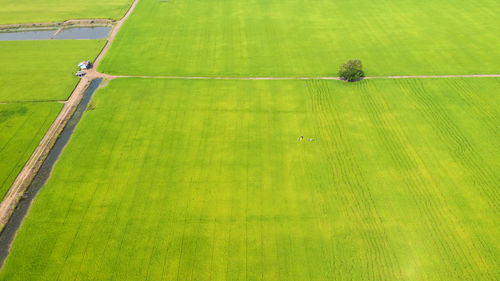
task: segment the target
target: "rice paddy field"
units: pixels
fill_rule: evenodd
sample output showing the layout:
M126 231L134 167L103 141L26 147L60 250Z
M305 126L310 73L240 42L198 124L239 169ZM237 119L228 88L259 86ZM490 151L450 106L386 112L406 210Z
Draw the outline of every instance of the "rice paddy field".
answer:
M307 1L297 0L214 1L192 0L141 0L131 17L127 20L99 68L103 72L114 74L141 75L220 76L336 76L339 65L349 59L357 58L362 60L367 75L475 74L500 73L500 43L500 3L496 0L418 0L387 1L359 0L342 1L320 0Z
M77 64L83 60L93 60L104 46L105 40L32 40L30 41L8 41L0 42L0 60L2 64L0 68L0 102L50 101L59 101L67 99L78 82L79 78L74 75L77 69Z
M70 19L106 18L113 19L117 19L121 18L131 4L131 0L108 0L104 1L92 0L74 0L70 1L58 0L0 0L0 24L36 23L41 22L49 23L52 22L61 22Z
M95 108L85 114L47 184L40 192L13 245L9 256L0 274L0 280L403 280L497 280L500 276L500 234L499 199L500 195L499 78L372 80L350 83L320 80L266 81L174 80L128 78L114 80L95 94Z
M1 201L20 171L42 138L46 131L54 120L62 107L62 104L56 103L24 103L20 104L0 104L0 196Z
M500 74L500 3L495 0L399 0L316 0L310 1L242 0L140 0L112 43L97 70L110 75L178 76L178 79L118 77L101 85L61 156L18 231L0 273L0 281L53 280L393 280L500 280L500 78L367 79L354 83L317 79L259 80L236 79L252 77L305 77L336 76L339 65L349 59L361 59L367 76L420 75ZM78 61L95 59L106 40L44 40L0 42L0 195L1 199L59 112L66 100L78 82L74 74ZM68 19L121 18L130 6L131 0L88 1L34 0L0 0L0 24L63 21ZM181 76L232 77L227 80L181 80Z

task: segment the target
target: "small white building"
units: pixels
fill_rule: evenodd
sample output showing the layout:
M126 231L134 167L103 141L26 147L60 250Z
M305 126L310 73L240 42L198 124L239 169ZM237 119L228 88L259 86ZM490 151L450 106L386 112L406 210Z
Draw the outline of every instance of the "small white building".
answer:
M80 70L86 70L91 67L91 65L89 61L83 61L77 65L79 66L77 67L80 67Z

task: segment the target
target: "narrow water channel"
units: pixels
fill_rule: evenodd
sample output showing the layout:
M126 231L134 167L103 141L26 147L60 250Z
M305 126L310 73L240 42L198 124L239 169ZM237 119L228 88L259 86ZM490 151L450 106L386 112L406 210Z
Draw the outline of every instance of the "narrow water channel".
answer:
M10 32L0 33L0 41L7 41L28 40L46 40L51 38L57 30L38 30L34 31L30 31Z
M92 81L91 84L85 92L83 97L77 108L68 122L46 158L40 168L38 172L27 189L23 197L19 202L11 217L0 234L0 270L3 266L5 261L9 253L11 245L17 232L29 210L31 204L39 190L45 185L56 162L73 133L76 126L80 120L88 105L92 97L102 80L100 78Z
M106 38L112 27L83 27L81 28L72 28L64 29L52 38L57 40L62 39L102 39Z
M105 39L108 35L111 30L111 27L106 26L104 27L83 27L65 28L58 32L57 33L58 29L42 30L21 31L11 32L0 32L0 41L8 41L31 40L47 40L52 39L56 40L75 39Z

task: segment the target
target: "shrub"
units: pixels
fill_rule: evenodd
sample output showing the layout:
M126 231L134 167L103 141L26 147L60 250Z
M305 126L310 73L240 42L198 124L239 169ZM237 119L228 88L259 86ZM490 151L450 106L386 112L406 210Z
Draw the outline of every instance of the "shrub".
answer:
M86 111L91 111L96 109L97 107L96 103L94 99L92 99L88 105Z
M362 64L360 60L354 59L356 60L349 60L340 67L338 74L340 78L350 82L357 81L364 77L364 74L362 70Z

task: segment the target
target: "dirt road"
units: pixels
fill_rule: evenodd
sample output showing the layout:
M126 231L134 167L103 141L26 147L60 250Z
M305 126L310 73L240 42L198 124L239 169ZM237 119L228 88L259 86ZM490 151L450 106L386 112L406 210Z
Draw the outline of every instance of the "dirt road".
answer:
M96 78L98 77L107 79L126 78L138 78L161 79L175 79L198 80L341 80L340 77L235 77L213 76L158 76L136 75L116 75L104 74L94 71L93 71L91 75ZM473 74L469 75L426 75L404 76L369 76L363 79L414 79L437 78L466 78L489 77L500 77L500 74Z
M21 29L49 29L47 28L54 29L60 28L79 27L92 27L105 26L109 26L113 25L114 21L107 19L87 19L83 20L69 20L62 22L35 23L14 24L10 24L0 25L0 31L15 31Z

